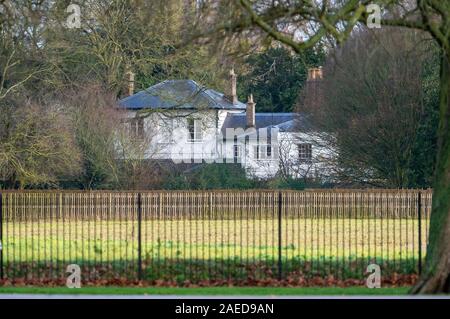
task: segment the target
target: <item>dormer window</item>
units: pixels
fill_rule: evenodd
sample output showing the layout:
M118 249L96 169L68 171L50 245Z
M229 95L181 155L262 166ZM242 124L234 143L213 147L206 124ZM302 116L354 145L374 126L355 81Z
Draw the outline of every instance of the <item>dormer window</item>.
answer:
M199 119L189 118L187 119L188 125L188 142L194 143L195 142L201 142L202 140L202 133L201 122Z

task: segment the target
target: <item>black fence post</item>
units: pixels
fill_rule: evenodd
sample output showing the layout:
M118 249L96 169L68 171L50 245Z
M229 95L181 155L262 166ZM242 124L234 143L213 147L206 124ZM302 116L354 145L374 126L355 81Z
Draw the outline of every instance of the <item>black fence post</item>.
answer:
M142 281L142 200L141 193L138 193L138 279Z
M422 272L422 213L422 195L420 190L419 189L418 198L418 242L419 246L418 253L418 268L419 276Z
M3 271L3 208L2 193L0 193L0 279L3 279L4 276Z
M281 280L282 278L282 193L280 190L278 193L278 279Z

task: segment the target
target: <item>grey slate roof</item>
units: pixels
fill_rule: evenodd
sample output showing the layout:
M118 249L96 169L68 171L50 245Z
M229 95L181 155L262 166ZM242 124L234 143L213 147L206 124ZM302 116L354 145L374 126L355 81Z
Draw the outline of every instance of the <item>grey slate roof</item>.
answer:
M297 132L301 131L304 132L312 130L312 126L311 123L305 115L301 114L300 115L296 114L295 119L291 120L274 126L277 128L282 132Z
M309 130L310 128L310 124L307 120L306 115L294 113L255 113L255 119L256 129L258 130L262 128L276 127L281 131L294 131L298 128ZM222 128L222 132L225 133L226 128L246 128L246 113L242 113L232 114L227 114L227 115Z
M256 129L258 129L266 127L283 123L288 121L293 120L294 113L255 113L255 119ZM236 114L229 114L228 113L223 125L223 128L246 128L246 113L240 113Z
M168 80L150 87L131 96L119 100L119 106L129 109L137 110L146 108L159 109L175 108L196 109L206 108L219 109L246 110L246 104L239 102L234 105L224 98L223 94L211 89L204 88L192 80Z

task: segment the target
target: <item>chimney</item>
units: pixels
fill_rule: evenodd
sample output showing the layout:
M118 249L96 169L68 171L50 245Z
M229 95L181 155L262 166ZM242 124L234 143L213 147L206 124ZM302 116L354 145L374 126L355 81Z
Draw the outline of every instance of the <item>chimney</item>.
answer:
M237 81L237 77L235 73L233 67L230 71L229 76L229 85L226 92L225 93L224 97L231 103L234 105L237 104L238 100L237 99L237 91L236 87Z
M256 105L253 100L253 95L251 94L248 98L246 110L246 119L247 121L246 126L247 128L251 127L255 127L255 105Z
M126 74L127 86L127 96L130 96L134 94L134 85L135 75L132 71L128 71Z
M323 78L323 72L322 67L318 67L316 68L309 68L308 71L307 81L315 81L322 80Z
M323 97L322 81L323 79L323 70L321 66L316 68L308 68L308 75L306 83L306 93L304 103L306 107L312 109L310 110L316 109L320 106L323 101L322 97Z

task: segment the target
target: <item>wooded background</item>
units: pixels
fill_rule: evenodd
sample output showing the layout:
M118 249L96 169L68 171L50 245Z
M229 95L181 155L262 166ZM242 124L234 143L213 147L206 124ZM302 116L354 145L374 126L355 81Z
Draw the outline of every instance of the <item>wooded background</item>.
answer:
M175 0L153 1L114 0L80 1L81 15L81 28L66 28L68 1L0 1L1 18L0 27L0 188L154 189L293 188L342 186L351 187L430 187L435 160L439 94L438 48L427 35L420 31L362 29L354 31L345 45L340 46L326 38L299 54L261 33L256 32L214 33L213 37L199 39L196 35L212 26L227 21L231 3L215 2L199 6L196 1ZM167 79L191 79L219 91L225 91L226 75L232 66L238 74L238 92L241 102L250 94L254 95L257 112L307 112L316 128L338 138L329 144L338 149L340 155L334 165L333 184L320 180L294 180L281 175L270 180L258 181L246 179L242 169L236 166L226 167L208 164L188 173L183 169L147 161L116 161L120 154L140 152L137 142L119 130L120 112L113 107L116 101L125 94L126 78L125 73L131 70L136 73L136 92ZM324 65L325 78L319 87L306 87L307 68ZM118 134L120 147L112 145Z

